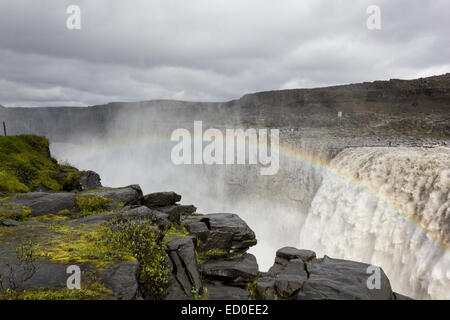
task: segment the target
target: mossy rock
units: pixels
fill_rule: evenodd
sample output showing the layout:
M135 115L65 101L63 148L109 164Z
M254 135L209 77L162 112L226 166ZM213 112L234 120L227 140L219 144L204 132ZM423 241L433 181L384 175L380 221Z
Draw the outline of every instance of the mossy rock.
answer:
M58 164L56 160L50 156L49 141L44 137L32 135L19 135L17 136L0 136L0 192L27 192L39 189L37 188L55 191L59 191L63 190L68 191L76 190L78 186L77 181L82 173L79 170L71 166Z
M32 212L31 211L27 206L21 205L14 203L10 203L5 201L1 201L3 202L0 202L0 221L8 219L12 219L18 221L22 221L30 217L31 217Z

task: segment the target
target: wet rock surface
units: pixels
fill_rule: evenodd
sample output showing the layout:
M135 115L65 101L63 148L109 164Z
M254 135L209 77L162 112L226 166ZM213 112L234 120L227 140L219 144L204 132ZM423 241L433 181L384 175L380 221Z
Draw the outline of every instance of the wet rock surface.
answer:
M169 284L170 288L168 297L166 299L192 298L193 291L198 292L202 291L202 283L197 264L195 250L192 237L181 237L175 239L168 243L166 247L170 260L172 275L171 283Z
M368 283L371 274L367 264L324 257L319 260L313 251L287 247L277 250L274 264L268 272L259 272L256 258L246 251L257 243L255 232L237 215L230 213L197 214L194 206L177 204L182 197L174 192L156 193L144 196L138 185L121 188L105 188L78 193L60 192L34 192L10 198L30 208L33 216L38 217L52 212L56 215L62 210L74 210L76 195L98 195L126 205L117 210L95 214L84 217L67 217L54 221L22 221L7 219L0 220L0 231L7 230L15 237L6 237L0 248L0 274L5 279L10 271L7 261L15 261L14 249L19 243L22 234L44 239L52 234L51 225L83 228L90 230L119 217L130 222L146 220L154 224L153 229L158 238L171 230L178 230L166 244L169 270L166 299L191 299L200 297L211 299L317 299L392 299L401 300L409 298L392 292L389 280L380 268L378 287L370 290ZM94 274L112 294L104 298L124 300L142 299L141 286L139 282L140 266L137 261L120 261L108 265L103 269L89 264L83 265L83 274ZM41 261L34 275L26 281L26 289L47 288L51 289L64 288L68 276L66 270L69 264ZM10 232L17 229L17 233Z
M139 285L139 280L140 266L137 261L128 261L130 262L125 262L114 264L108 266L103 274L103 282L106 288L110 289L113 293L114 299L121 300L128 300L141 299L141 295Z
M88 170L90 171L85 171L80 177L78 182L79 182L81 190L85 191L102 188L101 180L100 175L93 171Z
M245 254L241 257L228 260L214 260L203 263L200 267L200 271L203 277L208 278L217 278L229 283L240 284L247 284L255 280L258 275L258 265L255 257L250 254Z

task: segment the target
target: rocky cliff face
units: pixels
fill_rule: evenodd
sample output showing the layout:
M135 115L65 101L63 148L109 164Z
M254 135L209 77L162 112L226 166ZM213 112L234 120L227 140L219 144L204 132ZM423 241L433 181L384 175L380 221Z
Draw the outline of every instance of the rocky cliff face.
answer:
M147 282L153 279L143 280L142 274L145 270L139 259L127 258L112 260L93 248L103 247L96 231L119 217L127 226L147 221L153 224L155 232L161 235L157 241L163 241L167 258L168 279L164 284L161 298L168 299L317 299L401 299L405 297L392 292L389 280L381 269L377 268L379 277L371 287L372 272L369 265L350 261L332 259L326 256L319 260L314 252L287 247L277 251L274 266L267 272L259 272L256 258L247 252L248 248L256 244L256 235L237 214L219 213L202 215L195 213L196 207L176 204L182 197L172 192L155 193L144 196L138 185L116 189L106 188L77 192L10 194L0 201L29 207L31 218L20 221L0 218L0 254L1 298L18 299L114 299L127 300L153 298L148 293ZM82 196L89 197L101 196L109 200L110 211L80 217L81 206L77 199ZM81 269L82 282L81 289L72 291L67 289L68 267L75 265ZM19 255L24 242L33 242L33 249L28 248L34 257ZM116 203L121 203L122 207L117 209ZM165 277L164 273L153 276Z

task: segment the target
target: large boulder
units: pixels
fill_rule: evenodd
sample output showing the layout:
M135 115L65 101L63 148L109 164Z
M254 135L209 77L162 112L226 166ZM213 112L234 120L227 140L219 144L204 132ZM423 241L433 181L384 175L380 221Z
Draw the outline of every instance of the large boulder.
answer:
M203 263L200 267L200 271L203 277L211 279L219 279L228 283L244 285L253 281L258 277L258 265L255 257L250 254L245 254L241 257L228 260L214 260Z
M41 288L58 289L66 287L67 279L70 276L66 273L68 265L48 262L42 262L34 263L36 266L36 271L29 280L26 274L24 266L16 265L16 261L10 258L8 262L12 264L14 271L12 274L8 267L0 262L0 274L3 278L3 287L9 287L8 281L13 280L18 285L22 286L22 289L32 290Z
M22 211L21 207L25 207L29 209L34 217L51 214L57 214L64 209L72 210L76 208L76 194L68 192L29 192L31 193L20 194L16 194L10 197L6 200L2 201L2 206L14 205Z
M316 254L314 251L308 250L302 250L291 247L286 247L279 249L276 253L276 257L287 260L296 259L300 259L305 262L311 261L312 260L316 258Z
M114 202L119 203L126 205L135 205L140 203L142 196L142 191L139 185L130 185L130 186L119 188L105 188L97 190L93 190L79 193L79 195L88 197L90 195L98 195L110 199Z
M392 300L393 294L389 280L382 269L378 268L380 279L380 288L370 288L368 284L369 279L373 274L371 270L370 265L358 262L330 258L326 256L324 258L305 264L309 274L309 278L304 284L302 289L298 294L298 299L328 299L339 300L343 299L370 300Z
M284 299L292 299L302 288L304 284L308 279L308 275L304 261L297 257L299 255L284 256L288 259L281 258L277 256L276 261L283 259L281 263L276 262L267 275L262 281L258 279L257 288L257 293L260 299L273 299L275 296Z
M151 208L155 208L159 211L168 214L169 220L172 222L180 224L180 219L182 215L189 215L195 212L197 209L195 206L191 205L169 205L171 206L161 207L153 207Z
M85 171L80 177L78 182L79 182L81 190L85 191L102 188L101 180L100 175L93 171Z
M181 200L181 195L179 195L174 192L158 192L156 193L152 193L144 196L142 200L142 203L147 206L151 208L158 207L163 207L170 206L174 205Z
M202 283L197 264L194 245L193 238L188 236L189 237L178 237L169 242L166 246L166 250L168 254L172 268L172 276L171 281L169 281L168 299L178 299L182 291L185 297L191 298L193 294L192 289L200 293L202 290Z
M139 280L140 267L138 261L128 261L109 265L106 269L103 274L103 282L106 288L111 290L115 299L120 300L133 300L141 298L141 295L139 287Z
M265 299L272 299L276 296L283 299L290 299L313 300L317 299L338 300L348 299L379 300L389 300L395 297L392 292L389 281L382 269L378 269L380 278L380 288L369 289L368 280L372 275L368 264L345 260L333 259L326 256L322 259L315 259L315 252L289 247L278 249L274 266L262 278L258 279L256 291L258 298Z
M205 252L211 250L221 250L227 252L244 252L250 247L257 243L255 234L243 220L238 215L229 213L216 213L203 216L188 217L181 222L189 229L193 229L198 230L197 234L202 237L199 250ZM209 231L206 235L206 230L198 223L203 223Z

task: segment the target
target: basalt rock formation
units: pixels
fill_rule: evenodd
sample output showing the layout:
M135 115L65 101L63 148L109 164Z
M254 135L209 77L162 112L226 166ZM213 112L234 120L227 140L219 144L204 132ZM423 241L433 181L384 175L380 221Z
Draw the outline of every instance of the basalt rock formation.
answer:
M371 275L366 264L328 258L317 259L315 252L286 247L277 252L274 266L266 273L259 272L256 258L246 251L257 243L255 234L237 214L219 213L202 215L188 210L174 216L163 211L170 211L181 200L181 196L172 192L156 193L143 196L138 185L121 188L102 188L88 191L12 194L1 200L20 205L21 211L25 206L31 210L31 218L20 221L0 218L0 262L1 288L5 289L15 283L14 290L24 290L32 295L28 298L62 298L117 299L126 300L147 298L141 286L146 285L140 280L141 266L135 259L119 261L102 261L92 252L85 256L76 256L71 253L84 251L79 248L99 245L95 233L98 228L119 216L131 223L145 220L152 222L155 233L166 239L165 244L169 275L165 289L165 299L355 299L397 299L396 295L392 292L389 281L380 268L379 288L369 288L367 283ZM95 195L108 199L109 211L102 213L95 213L86 216L80 215L82 209L76 198ZM79 296L61 293L67 287L67 267L78 264L82 272L82 288L84 294ZM32 241L38 258L30 263L16 255L24 242ZM0 292L0 297L5 297L5 292ZM30 273L31 266L36 269Z

